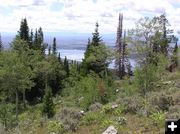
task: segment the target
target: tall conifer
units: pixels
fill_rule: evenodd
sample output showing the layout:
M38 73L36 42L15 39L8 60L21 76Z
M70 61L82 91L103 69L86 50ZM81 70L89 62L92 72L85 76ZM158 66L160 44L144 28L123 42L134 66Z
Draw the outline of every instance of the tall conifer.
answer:
M56 38L54 36L53 43L52 48L53 46L52 51L52 52L55 56L57 53L56 42Z
M3 45L1 37L1 33L0 35L0 53L3 49Z

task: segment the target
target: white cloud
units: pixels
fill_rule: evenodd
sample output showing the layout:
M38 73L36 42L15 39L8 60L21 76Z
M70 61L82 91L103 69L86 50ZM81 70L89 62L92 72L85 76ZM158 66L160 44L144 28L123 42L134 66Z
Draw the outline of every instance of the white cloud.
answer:
M95 3L91 0L1 0L1 7L10 7L12 8L11 12L7 14L3 12L0 12L0 19L3 21L0 21L0 31L17 31L19 28L20 21L23 17L27 17L30 28L36 29L41 26L44 31L54 32L57 31L63 31L86 32L92 32L94 29L94 25L97 20L100 25L100 32L109 33L114 33L116 32L118 17L118 13L121 12L124 14L124 28L130 28L134 26L134 22L141 17L146 16L151 16L158 15L165 10L170 21L172 28L176 28L180 27L180 19L178 16L180 13L180 6L175 5L176 3L180 5L180 0L175 0L176 2L169 0L151 0L151 3L144 0L99 0ZM53 5L55 9L56 8L60 9L56 11L52 11Z

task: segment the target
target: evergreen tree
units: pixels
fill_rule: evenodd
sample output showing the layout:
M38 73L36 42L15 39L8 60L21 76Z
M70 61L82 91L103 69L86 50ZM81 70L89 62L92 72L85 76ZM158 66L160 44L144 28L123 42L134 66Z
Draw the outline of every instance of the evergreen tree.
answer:
M3 49L3 45L1 37L1 33L0 35L0 53Z
M58 54L58 61L61 63L60 51Z
M56 38L54 36L53 43L52 48L53 46L52 51L52 52L55 56L57 53L56 42Z
M33 42L34 46L33 48L36 50L40 50L42 53L43 55L45 47L44 41L44 37L43 32L41 27L37 30L36 28L34 38L34 44Z
M176 64L177 67L178 65L178 43L177 45L178 38L175 38L176 43L175 44L173 52L172 61L172 62Z
M25 18L21 20L20 29L18 32L21 39L22 39L28 42L29 44L29 29L28 24L26 18Z
M43 101L43 109L42 110L43 114L47 115L48 118L53 117L55 113L54 106L55 108L52 97L52 92L49 86L46 85L45 93Z
M35 50L36 48L37 43L38 45L38 33L36 28L35 32L34 39Z
M65 55L64 64L64 68L67 75L68 77L69 74L69 70L70 72L69 68L69 64L66 56Z
M168 54L168 46L167 31L167 27L169 24L169 23L166 17L166 14L165 13L163 14L159 17L158 18L159 22L161 26L162 36L164 38L160 39L162 40L162 42L160 46L162 48L160 48L162 53L167 56Z
M88 40L87 49L86 49L87 51L90 46L91 42L90 38L89 37Z
M97 21L96 24L95 32L91 34L93 35L92 39L92 45L96 46L100 45L101 41L102 41L100 36L99 33L98 29L99 25ZM88 42L89 42L89 41L88 40Z
M51 46L49 46L48 51L48 55L52 54L51 53Z
M102 41L100 36L99 35L98 28L99 26L97 22L96 25L95 32L93 33L92 42L89 41L88 43L89 43L85 53L84 56L85 54L82 64L81 71L82 69L82 74L86 75L92 71L93 71L98 74L102 77L103 71L105 71L106 70L109 63L110 57L111 52L107 49L107 47L100 41Z
M30 48L33 48L33 42L34 36L32 28L31 30L29 40L29 44Z
M38 30L37 39L38 37L38 45L42 46L42 45L44 41L44 37L43 32L41 26Z

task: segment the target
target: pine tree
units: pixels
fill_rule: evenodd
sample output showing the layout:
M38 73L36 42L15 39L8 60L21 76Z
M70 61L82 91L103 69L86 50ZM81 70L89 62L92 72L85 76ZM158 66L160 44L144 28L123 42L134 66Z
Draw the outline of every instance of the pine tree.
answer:
M3 45L1 37L1 33L0 35L0 53L3 49Z
M56 42L56 38L54 36L53 43L52 48L53 46L52 51L52 52L55 56L57 53Z
M86 50L84 54L84 57L87 58L89 54L89 50L91 43L90 37L89 39L88 37L88 42Z
M81 69L82 74L86 75L92 71L93 71L99 75L101 78L103 73L106 70L109 63L108 59L110 56L110 52L107 47L103 44L100 36L99 35L98 28L99 26L97 22L96 25L95 32L91 35L93 35L91 43L89 39L88 44L86 51L84 55L85 58L83 60Z
M176 41L173 52L172 63L173 61L176 65L177 67L178 65L178 43L177 45L178 38L175 39Z
M93 35L92 39L92 45L96 46L100 45L101 41L102 41L100 36L99 33L98 29L99 25L97 21L96 24L95 32L91 34Z
M68 77L69 74L69 70L70 72L69 68L69 64L66 56L65 55L64 64L64 68L67 75Z
M30 48L32 48L33 44L33 40L34 36L32 28L31 30L29 39L30 41Z
M88 42L87 46L86 51L89 49L91 42L90 38L88 38Z
M41 46L42 45L44 41L44 37L43 32L41 26L38 30L38 35L37 36L38 40L38 44Z
M48 55L51 55L51 46L49 46L48 51Z
M162 43L160 47L161 47L161 51L166 57L168 54L168 46L167 31L167 25L169 25L169 23L166 17L166 14L165 13L163 14L159 17L159 22L162 28L162 37L163 35Z
M53 117L55 113L54 106L55 108L52 97L52 92L49 86L46 85L45 93L43 101L43 109L42 110L43 114L47 115L48 118Z
M58 61L61 63L60 51L58 54Z
M20 29L18 33L19 33L20 38L28 42L29 44L29 29L28 24L26 18L25 18L21 20Z
M36 48L37 43L38 45L38 33L36 28L35 32L34 39L35 50Z

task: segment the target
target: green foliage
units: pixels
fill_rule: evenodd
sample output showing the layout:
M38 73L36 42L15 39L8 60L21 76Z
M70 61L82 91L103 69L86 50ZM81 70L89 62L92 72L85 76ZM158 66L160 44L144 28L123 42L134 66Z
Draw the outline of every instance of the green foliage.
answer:
M111 114L113 110L112 108L112 104L108 103L110 104L107 104L103 106L103 110L102 111L106 114Z
M126 111L126 107L122 105L123 106L119 106L111 113L115 116L120 116Z
M14 112L13 113L14 107L14 105L5 103L6 102L1 102L0 105L0 110L1 108L0 113L0 122L6 127L4 128L8 128L11 127L15 120L13 116Z
M152 65L147 65L149 66L145 66L144 68L136 68L135 73L135 83L138 88L139 88L141 94L145 96L147 92L151 91L151 89L152 91L154 86L153 85L156 80L157 80L156 73L156 66Z
M156 112L151 115L150 116L151 120L152 118L153 124L154 122L156 126L157 125L159 127L163 127L165 122L165 113L161 112Z
M66 56L65 55L64 64L64 68L67 76L68 76L70 71L69 66L69 64ZM72 71L71 69L71 73L72 75Z
M52 93L54 94L59 93L61 93L62 85L62 81L64 80L66 73L63 68L63 65L59 62L57 57L53 55L51 55L47 58L47 62L45 63L49 64L49 68L46 68L48 69L44 72L46 75L47 80L52 89Z
M177 42L176 42L173 52L173 54L171 60L173 62L177 65L178 65L178 47Z
M12 95L17 90L21 92L22 92L27 89L30 89L34 84L32 80L33 76L31 68L28 66L25 55L21 56L15 52L6 52L1 55L0 60L1 65L0 68L0 73L1 71L4 72L0 74L0 80L1 86L0 88L7 92L11 93L10 94L6 96Z
M137 113L137 111L141 109L143 105L143 101L144 102L142 97L140 97L136 95L130 97L126 97L122 99L117 103L121 105L124 107L125 112L136 113Z
M101 126L104 128L106 128L110 126L111 125L115 125L116 124L114 120L113 122L113 120L109 118L106 118L102 121Z
M20 38L28 43L29 43L29 29L26 18L25 18L21 20L20 28L19 32L18 30L19 36Z
M47 86L45 90L45 94L44 98L43 103L42 113L46 115L47 115L48 118L53 117L55 113L54 106L55 108L52 98L52 92L50 88L50 87Z
M56 119L61 122L63 123L63 128L64 126L65 131L73 131L77 130L79 123L80 119L81 121L82 114L81 114L79 109L74 108L70 108L64 107L66 108L63 108L59 114L56 114Z
M95 33L93 33L92 42L90 42L89 40L87 49L84 55L85 58L84 59L82 65L83 71L81 71L85 74L87 74L93 71L98 74L102 73L101 72L106 70L110 62L110 61L112 54L110 50L102 43L101 42L101 37L99 36L98 27L99 26L97 22L96 25Z
M82 119L82 124L87 125L96 124L97 122L97 124L102 122L102 120L103 120L105 115L103 113L97 112L90 112L86 114Z
M164 111L168 111L169 108L172 104L173 106L173 101L172 96L163 94L156 94L158 93L154 94L155 95L152 94L150 98L150 102L155 108L156 106L156 109Z
M58 121L49 121L48 124L48 132L50 133L63 134L65 131L62 123Z
M83 60L83 64L84 70L85 68L88 74L90 71L94 71L95 73L100 74L101 72L106 70L111 60L111 52L105 45L101 44L102 45L96 46L90 45L90 46L87 53L86 54L85 59Z

